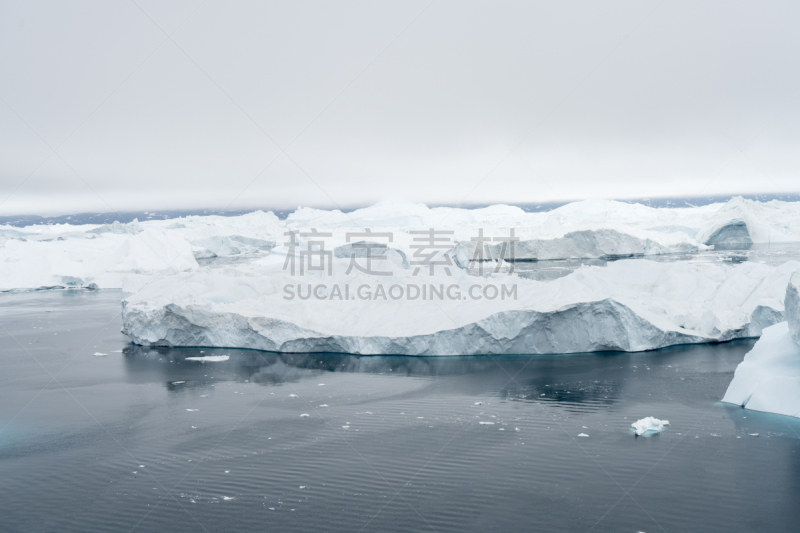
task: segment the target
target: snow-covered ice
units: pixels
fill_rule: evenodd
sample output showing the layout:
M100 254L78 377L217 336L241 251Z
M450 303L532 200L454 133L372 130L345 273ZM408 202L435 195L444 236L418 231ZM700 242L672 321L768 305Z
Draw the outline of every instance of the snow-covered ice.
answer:
M646 417L637 421L630 425L637 436L642 435L648 432L656 433L662 431L664 427L669 425L669 420L662 420L652 417Z

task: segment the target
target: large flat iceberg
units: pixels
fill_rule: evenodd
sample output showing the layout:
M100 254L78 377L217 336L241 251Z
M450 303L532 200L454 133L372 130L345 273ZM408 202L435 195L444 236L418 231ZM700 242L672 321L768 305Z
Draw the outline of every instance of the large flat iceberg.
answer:
M339 275L313 271L300 278L289 275L278 260L269 258L246 266L213 271L209 269L161 278L122 303L124 331L137 344L151 345L240 347L283 352L343 352L361 354L437 355L570 353L613 350L640 351L678 344L714 342L761 335L762 329L783 320L783 298L790 275L800 268L800 263L790 261L779 267L747 262L733 266L685 262L667 263L644 260L620 260L603 267L582 267L567 276L545 283L502 274L478 278L456 268L449 275L410 274L411 269L396 268L394 276L384 277L361 273L345 275L346 260L334 266Z

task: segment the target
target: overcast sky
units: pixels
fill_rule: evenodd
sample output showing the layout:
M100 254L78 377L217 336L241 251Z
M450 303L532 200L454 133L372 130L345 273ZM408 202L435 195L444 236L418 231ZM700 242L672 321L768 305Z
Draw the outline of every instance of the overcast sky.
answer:
M389 199L451 204L526 203L594 197L618 198L800 192L800 2L671 1L587 2L501 2L433 1L362 2L101 0L72 2L0 1L0 215L24 213L53 214L175 208L348 207Z

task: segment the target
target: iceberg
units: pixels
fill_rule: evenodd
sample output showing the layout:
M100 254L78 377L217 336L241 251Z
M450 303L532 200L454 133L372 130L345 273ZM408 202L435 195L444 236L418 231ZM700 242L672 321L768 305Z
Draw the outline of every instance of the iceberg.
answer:
M631 426L634 430L636 436L640 436L646 433L657 433L662 431L664 427L669 425L669 421L665 420L660 420L653 417L647 417L634 422Z
M402 269L387 277L359 274L343 275L347 262L341 259L332 276L316 270L298 278L281 269L282 263L272 260L217 271L205 270L157 279L136 295L123 301L123 330L135 344L146 345L235 347L281 352L340 352L358 354L438 355L573 353L603 351L642 351L678 344L714 342L761 335L762 329L784 320L783 298L790 275L800 268L800 263L788 262L778 267L748 262L732 266L685 262L667 263L644 260L620 260L603 267L582 267L569 275L546 283L498 273L482 279L457 269L450 275L421 273L415 277ZM435 299L431 287L440 289ZM427 299L421 291L428 287Z
M625 232L615 229L604 228L569 232L559 238L522 240L514 244L514 258L518 260L554 260L578 258L595 258L612 259L626 257L680 253L693 253L711 248L694 241L684 234L671 232L664 234L652 233L639 230ZM464 258L476 258L477 243L472 241L457 244L455 254L463 265ZM509 257L509 245L498 244L489 245L486 256L492 258Z
M787 286L785 301L785 313L787 321L766 328L761 337L739 365L722 401L755 410L800 417L800 299L798 292L800 285L800 271L791 277Z
M711 245L750 245L754 243L793 242L800 242L800 224L798 224L798 208L797 203L773 201L763 203L736 197L718 209L695 237L701 243Z
M800 417L800 346L792 340L787 322L782 322L765 329L761 337L737 368L733 379L721 401L741 406L753 410Z

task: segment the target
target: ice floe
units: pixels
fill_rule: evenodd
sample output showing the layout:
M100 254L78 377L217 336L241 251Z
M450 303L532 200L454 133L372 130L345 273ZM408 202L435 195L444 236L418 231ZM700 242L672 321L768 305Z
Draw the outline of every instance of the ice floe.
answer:
M648 432L653 433L657 433L662 431L664 427L669 425L669 420L662 420L652 417L646 417L631 424L635 434L639 436L643 435Z

